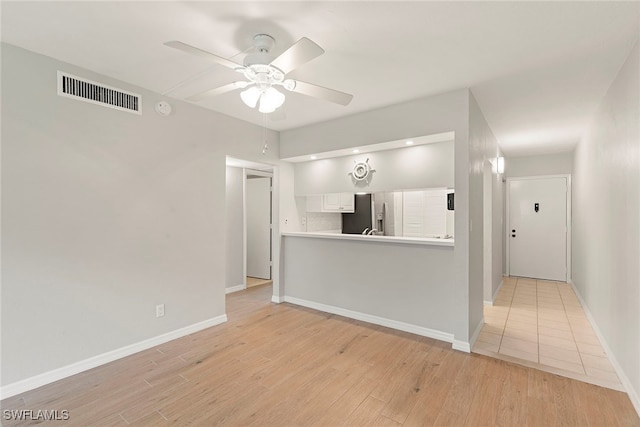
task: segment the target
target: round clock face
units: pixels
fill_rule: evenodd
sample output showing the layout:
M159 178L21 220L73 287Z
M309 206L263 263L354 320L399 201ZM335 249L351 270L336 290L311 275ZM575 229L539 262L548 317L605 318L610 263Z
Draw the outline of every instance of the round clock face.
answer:
M168 116L171 112L172 111L171 106L168 102L164 101L160 101L155 104L155 109L157 113L164 116Z

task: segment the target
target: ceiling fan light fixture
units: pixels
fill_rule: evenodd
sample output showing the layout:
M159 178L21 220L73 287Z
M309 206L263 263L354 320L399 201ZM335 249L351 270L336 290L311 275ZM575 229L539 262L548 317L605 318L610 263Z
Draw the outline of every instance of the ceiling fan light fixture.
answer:
M285 100L285 95L280 92L276 89L272 87L270 87L265 90L260 98L260 104L259 111L263 113L270 113L274 111L281 106L282 106Z
M282 85L286 90L290 91L294 90L296 86L296 82L293 80L289 79L282 81Z
M256 86L252 86L247 89L241 92L240 95L242 100L247 106L251 108L255 108L259 99L260 99L262 93Z

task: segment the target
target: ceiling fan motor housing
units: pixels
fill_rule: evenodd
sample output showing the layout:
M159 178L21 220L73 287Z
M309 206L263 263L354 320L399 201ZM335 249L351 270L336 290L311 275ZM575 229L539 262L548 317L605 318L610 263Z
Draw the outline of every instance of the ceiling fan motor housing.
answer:
M270 52L275 44L275 40L271 36L264 34L259 34L254 37L254 45L256 52L250 54L246 56L243 62L245 66L249 66L257 64L262 64L267 65L274 59Z

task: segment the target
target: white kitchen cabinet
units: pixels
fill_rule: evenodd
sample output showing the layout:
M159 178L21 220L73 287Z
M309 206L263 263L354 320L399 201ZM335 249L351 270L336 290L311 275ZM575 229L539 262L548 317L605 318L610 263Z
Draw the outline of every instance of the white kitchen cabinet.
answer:
M340 208L345 212L351 212L351 213L355 212L355 198L354 194L350 193L340 193Z
M403 192L403 231L402 235L405 237L444 237L447 233L447 209L446 202L447 198L447 189L434 189L428 190L407 191Z
M327 212L350 213L354 213L354 194L350 193L327 193L329 194L307 196L307 212Z

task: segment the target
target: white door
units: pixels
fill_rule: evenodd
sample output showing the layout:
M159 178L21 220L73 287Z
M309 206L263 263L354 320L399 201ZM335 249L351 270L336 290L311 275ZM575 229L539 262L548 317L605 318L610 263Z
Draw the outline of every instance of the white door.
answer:
M508 229L509 249L509 275L516 276L561 281L567 280L567 177L551 177L544 178L513 180L509 181L509 225Z
M247 222L246 226L247 232L247 276L266 279L271 279L271 178L267 177L259 177L246 179L246 217Z

